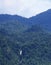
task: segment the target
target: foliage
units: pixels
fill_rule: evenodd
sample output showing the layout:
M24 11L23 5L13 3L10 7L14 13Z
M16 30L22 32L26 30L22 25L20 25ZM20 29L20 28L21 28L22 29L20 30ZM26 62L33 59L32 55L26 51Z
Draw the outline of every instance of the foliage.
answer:
M30 24L29 20L25 19L26 18L21 17L14 15L16 16L4 15L0 15L0 65L51 65L51 31L50 33L48 32L42 27L37 24L38 25L34 25ZM22 55L20 55L20 50L22 50Z

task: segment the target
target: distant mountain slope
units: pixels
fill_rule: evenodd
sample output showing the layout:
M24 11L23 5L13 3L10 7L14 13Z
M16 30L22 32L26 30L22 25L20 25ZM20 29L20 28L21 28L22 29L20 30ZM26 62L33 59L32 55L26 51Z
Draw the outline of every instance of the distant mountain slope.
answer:
M49 31L51 31L51 9L50 9L46 11L37 15L30 18L29 19L32 23L33 25L38 24L42 26L44 28Z
M21 22L26 20L28 19L17 15L13 15L5 14L0 14L0 22L3 21L14 20L21 21Z
M11 15L5 14L1 14L0 17L0 28L4 28L5 29L10 33L18 33L22 32L28 28L29 28L31 24L32 23L28 22L28 19L17 15Z
M17 29L19 34L19 32L21 32L25 31L27 28L32 27L30 26L37 24L35 25L39 25L43 28L48 31L51 31L51 9L50 9L46 11L37 15L30 18L26 18L16 15L12 15L4 14L0 14L0 28L3 27L8 28L6 29L12 32L16 31Z

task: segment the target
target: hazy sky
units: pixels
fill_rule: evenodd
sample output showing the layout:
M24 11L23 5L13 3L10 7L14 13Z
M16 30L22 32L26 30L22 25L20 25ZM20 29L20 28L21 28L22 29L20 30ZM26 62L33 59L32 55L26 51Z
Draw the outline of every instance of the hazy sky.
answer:
M35 15L41 12L46 11L46 10L51 9L51 0L0 0L0 14L15 14L20 15L26 17L30 17Z

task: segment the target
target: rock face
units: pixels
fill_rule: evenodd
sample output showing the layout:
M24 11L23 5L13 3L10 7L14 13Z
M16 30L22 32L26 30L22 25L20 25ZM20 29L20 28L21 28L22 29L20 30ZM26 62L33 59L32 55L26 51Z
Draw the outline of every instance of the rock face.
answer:
M20 50L20 55L22 55L22 50Z

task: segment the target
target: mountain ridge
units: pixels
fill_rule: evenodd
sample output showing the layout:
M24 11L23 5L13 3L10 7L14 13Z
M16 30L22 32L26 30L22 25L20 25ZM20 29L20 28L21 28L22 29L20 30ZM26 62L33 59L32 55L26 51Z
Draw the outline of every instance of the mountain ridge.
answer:
M51 31L51 9L50 9L46 11L37 15L34 17L34 16L28 19L32 22L32 24L36 25L35 24L39 25L45 29L49 31Z
M5 15L7 16L4 15L0 16L0 65L51 65L51 34L48 33L45 28L46 26L47 28L46 24L45 27L44 28L44 24L49 23L48 25L50 25L50 24L51 20L51 16L50 18L51 15L51 14L48 13L48 16L49 14L50 16L45 17L47 16L45 14L44 12L43 17L41 14L35 17L31 18L31 21L30 19L26 19L19 16L13 16L7 15L9 16ZM22 53L20 56L20 51L22 51ZM43 21L43 26L42 24ZM51 12L51 10L49 11ZM50 27L51 30L51 26Z

